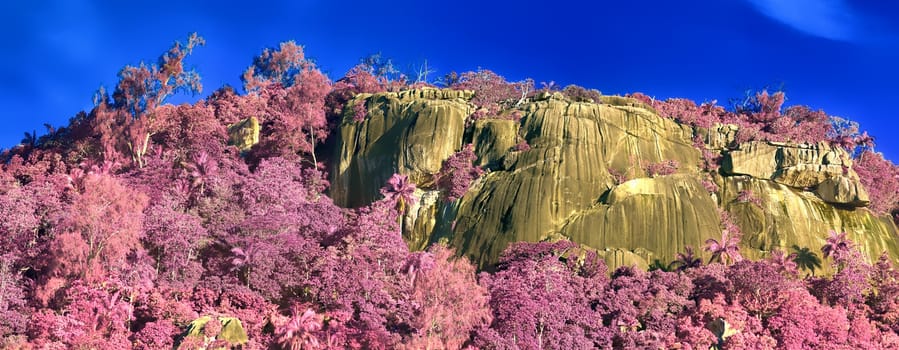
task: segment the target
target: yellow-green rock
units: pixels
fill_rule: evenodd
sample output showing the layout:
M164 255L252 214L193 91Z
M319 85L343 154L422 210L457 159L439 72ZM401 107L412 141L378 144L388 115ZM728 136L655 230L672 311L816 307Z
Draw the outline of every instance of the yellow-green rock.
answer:
M200 337L208 341L216 339L222 339L227 341L232 345L239 345L247 343L248 337L239 319L232 317L217 317L222 326L218 334L210 339L205 338L204 329L207 323L212 320L212 316L203 316L189 323L186 336L191 337Z
M260 125L258 121L255 117L249 117L229 126L228 128L229 138L229 144L233 145L242 151L246 151L259 142L260 129Z
M492 165L500 161L517 143L519 127L519 123L513 120L497 119L487 119L485 120L480 120L474 123L472 140L478 157L477 165L482 166L487 166Z
M612 266L666 264L690 245L706 260L709 255L701 249L707 239L721 237L719 209L728 211L744 232L741 252L754 260L768 255L772 249L806 248L818 253L830 230L847 232L872 259L884 251L898 257L897 228L889 218L872 215L864 206L868 196L854 171L848 154L834 146L763 142L735 145L736 126L719 124L710 129L692 128L661 117L652 108L634 99L604 95L598 103L573 102L560 93L542 93L518 106L522 121L489 119L465 123L474 108L468 101L472 93L464 91L424 89L356 96L366 101L370 117L361 123L352 121L351 112L346 114L335 141L331 194L337 204L356 207L379 199L378 190L393 173L407 174L417 186L419 201L408 209L403 220L403 236L412 249L423 249L430 243L445 241L483 268L495 262L501 252L512 242L569 239L599 253ZM448 203L434 187L433 177L447 157L472 142L480 164L488 170L461 199ZM707 149L725 154L724 172L711 175L700 171L701 152L693 146L694 135L705 142ZM647 164L675 160L679 166L674 174L649 178L644 169ZM742 190L748 190L761 204L737 199ZM514 145L523 138L531 147L526 151L514 151ZM721 188L717 194L707 192L710 178Z
M863 206L867 206L870 200L867 192L858 180L849 176L839 175L822 181L818 186L815 191L825 202L837 204L844 204L858 207Z
M773 249L781 249L789 253L793 251L794 247L807 248L820 254L820 247L824 245L830 231L847 232L850 239L857 243L873 262L884 250L894 257L899 256L899 244L896 226L888 216L878 217L866 209L836 206L829 204L814 194L771 181L758 179L746 176L724 177L724 185L722 189L722 204L731 213L743 232L743 255L756 259L763 257ZM741 203L736 200L739 191L749 190L760 201L761 206L748 202Z
M335 166L331 171L331 196L337 204L353 207L367 204L379 197L379 190L394 173L406 174L410 180L418 184L425 184L433 181L433 175L439 171L444 160L461 149L466 118L471 114L472 107L466 99L471 97L471 92L450 90L425 89L357 96L357 100L365 98L369 116L363 122L354 122L350 113L345 117L340 127L334 157ZM352 100L348 105L358 103Z

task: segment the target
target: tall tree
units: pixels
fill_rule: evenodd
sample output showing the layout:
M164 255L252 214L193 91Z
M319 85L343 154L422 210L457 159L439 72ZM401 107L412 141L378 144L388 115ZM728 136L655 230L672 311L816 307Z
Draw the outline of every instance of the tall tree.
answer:
M325 98L331 90L331 84L328 78L315 67L314 63L305 59L303 48L292 41L281 43L278 49L266 49L259 55L254 58L253 63L243 74L242 79L249 98L256 98L266 102L262 115L263 135L261 143L254 148L254 154L260 157L287 156L298 154L308 155L312 157L313 166L317 166L317 158L314 151L315 146L326 138L328 131L325 110Z
M61 233L51 245L54 274L61 277L74 277L92 281L100 280L112 269L124 266L128 253L141 247L140 240L142 234L143 210L147 204L146 196L127 187L114 177L103 174L89 173L77 178L71 204L60 228Z
M137 66L127 66L118 73L119 79L111 98L102 87L94 97L95 108L92 112L94 130L100 134L101 147L104 151L104 160L116 160L117 151L128 154L133 164L139 167L144 167L143 157L149 149L150 138L156 130L155 110L169 97L178 92L199 93L202 89L198 73L194 70L185 70L183 61L196 46L205 45L205 40L193 32L184 43L176 41L169 50L161 55L155 65L142 62Z

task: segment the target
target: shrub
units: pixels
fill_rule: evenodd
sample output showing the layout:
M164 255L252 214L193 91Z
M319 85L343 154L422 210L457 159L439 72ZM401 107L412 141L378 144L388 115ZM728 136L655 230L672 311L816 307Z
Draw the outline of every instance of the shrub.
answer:
M649 163L644 165L643 169L648 176L652 177L668 175L674 174L678 170L679 166L679 162L675 160L666 160L661 162L653 163Z
M446 194L448 201L453 201L463 196L473 181L478 177L483 174L483 170L479 167L472 164L478 158L474 153L474 148L472 144L468 144L460 151L453 154L444 162L440 171L437 175L436 185Z
M575 101L582 102L592 102L596 103L600 102L602 94L598 90L592 89L589 90L577 85L568 85L561 91L565 96Z
M878 214L888 214L893 210L899 208L899 168L890 161L885 159L881 153L876 153L869 150L864 150L856 159L853 168L857 173L862 184L868 192L870 197L870 203L869 208L874 212Z
M522 152L530 150L531 148L527 141L528 140L522 140L513 147L513 150L518 152Z

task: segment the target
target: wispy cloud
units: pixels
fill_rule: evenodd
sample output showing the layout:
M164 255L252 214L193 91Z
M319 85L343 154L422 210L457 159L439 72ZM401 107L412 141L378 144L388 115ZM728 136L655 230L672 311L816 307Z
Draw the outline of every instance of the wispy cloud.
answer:
M852 9L844 0L745 0L753 5L760 13L806 34L838 41L856 41L862 36L860 14Z

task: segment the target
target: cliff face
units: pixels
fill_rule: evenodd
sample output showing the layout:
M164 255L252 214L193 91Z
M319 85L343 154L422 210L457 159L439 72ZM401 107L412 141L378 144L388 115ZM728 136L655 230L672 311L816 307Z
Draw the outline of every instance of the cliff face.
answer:
M852 168L850 157L841 150L824 144L806 145L751 142L726 150L735 132L731 126L695 130L658 115L652 108L628 98L606 97L596 103L574 102L558 94L542 94L520 107L522 121L491 119L466 124L466 119L476 108L468 102L471 92L427 89L359 96L349 104L367 103L368 119L354 123L349 111L341 126L335 148L331 196L341 206L361 206L379 198L378 190L393 173L405 174L418 185L419 202L408 210L404 223L404 236L412 248L420 248L443 239L482 266L490 265L510 242L566 238L599 251L611 265L634 264L645 267L657 260L666 264L688 245L700 250L707 238L721 238L719 208L728 211L743 231L742 253L749 258L759 258L778 246L790 252L794 246L818 252L830 230L845 231L874 259L884 250L898 257L897 228L889 218L873 216L865 207L869 199ZM445 159L468 143L474 144L479 164L488 170L459 201L446 202L433 187L433 177ZM723 156L721 171L711 175L700 170L701 152L694 145L694 136L704 140L704 147ZM675 173L650 177L644 169L648 165L670 160L679 164ZM514 145L523 138L531 149L517 152ZM713 180L719 189L712 193L706 188Z

